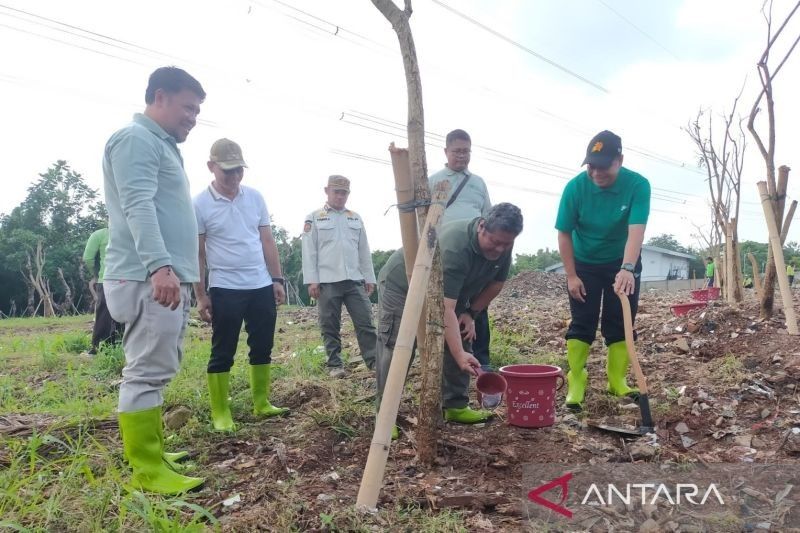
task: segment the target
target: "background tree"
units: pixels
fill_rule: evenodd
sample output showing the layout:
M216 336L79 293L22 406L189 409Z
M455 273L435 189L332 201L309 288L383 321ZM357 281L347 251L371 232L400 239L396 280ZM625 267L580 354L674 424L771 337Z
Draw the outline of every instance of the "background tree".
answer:
M712 114L699 111L695 120L688 125L686 130L696 146L700 165L707 170L709 193L713 215L712 224L719 228L713 231L724 234L724 292L727 302L742 301L741 265L738 250L738 227L741 191L741 183L746 141L741 119L736 119L735 111L740 97L736 96L730 113L723 117L721 140L716 134L715 125Z
M769 65L770 53L789 22L800 7L800 1L796 2L776 32L772 34L772 14L773 2L769 0L762 9L766 23L767 35L766 45L757 65L759 77L762 88L757 97L750 112L747 128L753 137L765 163L767 190L778 231L781 236L781 243L785 240L791 220L791 215L783 220L789 169L785 166L780 167L780 175L776 181L775 151L776 147L776 120L774 96L774 80L800 41L800 34L798 34L774 69ZM768 256L761 299L760 312L761 318L770 318L773 312L774 292L776 271L772 256L772 250L768 248ZM766 141L754 126L759 113L762 100L766 103L767 121ZM790 206L789 215L793 214L797 201Z
M521 272L530 271L544 271L547 267L560 263L561 259L559 252L548 248L540 249L534 254L516 254L514 262L511 269L510 275L513 276Z
M673 234L661 234L649 238L645 244L649 246L653 246L681 253L690 254L694 256L690 261L689 270L689 277L696 276L702 278L705 272L705 268L703 258L708 256L701 251L689 246L685 246L679 243Z
M36 292L34 310L43 299L46 308L47 299L52 303L54 311L64 313L76 310L88 311L92 305L81 268L82 252L89 234L106 225L107 215L104 204L99 198L98 192L87 185L81 175L70 168L66 161L58 160L29 187L26 199L9 214L0 217L0 255L4 258L0 267L0 308L8 313L12 299L16 302L30 301L31 292ZM40 279L31 286L32 280ZM40 290L46 290L46 297Z

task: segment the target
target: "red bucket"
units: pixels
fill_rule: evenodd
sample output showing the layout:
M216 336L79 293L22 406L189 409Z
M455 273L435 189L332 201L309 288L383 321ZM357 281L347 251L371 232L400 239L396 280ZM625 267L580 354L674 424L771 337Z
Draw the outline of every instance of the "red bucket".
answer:
M499 372L507 381L506 397L508 424L523 427L534 428L552 426L555 421L555 413L556 391L561 389L564 384L564 376L561 368L551 365L523 364L517 364L501 367Z

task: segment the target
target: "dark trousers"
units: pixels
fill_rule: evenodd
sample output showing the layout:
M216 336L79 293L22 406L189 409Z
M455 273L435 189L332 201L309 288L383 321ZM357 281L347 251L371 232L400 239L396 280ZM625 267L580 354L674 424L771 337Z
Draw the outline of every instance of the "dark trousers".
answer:
M97 283L95 287L97 298L95 310L95 319L93 327L91 345L91 353L96 353L101 343L115 344L121 341L124 330L124 325L114 321L108 309L102 283Z
M376 403L379 408L380 404L389 373L406 298L406 293L391 287L387 288L385 279L378 279L378 286L379 294L377 347L376 352L376 366L377 392ZM470 381L470 375L462 371L450 353L446 341L444 347L442 371L442 403L444 408L462 408L467 406L469 402L468 392ZM470 343L463 341L463 348L467 351L471 350ZM413 361L416 345L416 340L412 352L412 358L409 364Z
M340 367L344 365L341 356L341 316L342 304L346 307L353 322L357 341L362 358L367 368L372 369L375 365L375 357L376 331L372 318L372 306L366 294L364 282L351 280L346 280L337 282L320 284L320 292L318 303L319 322L323 341L327 355L327 367Z
M208 373L228 372L232 367L243 321L248 335L247 342L249 349L249 361L251 365L270 364L277 313L272 284L263 288L241 290L212 287L209 292L212 308L212 339L211 356L207 369Z
M607 346L625 340L622 307L620 301L613 288L616 275L620 270L621 260L610 263L602 264L588 264L576 262L576 273L583 283L586 290L585 302L581 303L570 296L569 301L572 320L565 339L577 339L590 344L594 341L598 324L600 320L601 332ZM640 259L637 263L635 271L635 291L629 298L633 321L637 313L640 285L640 275L642 267Z
M488 309L486 309L475 316L475 330L476 336L472 343L473 354L480 363L484 370L490 370L490 355L489 351L490 339L490 331L488 315Z

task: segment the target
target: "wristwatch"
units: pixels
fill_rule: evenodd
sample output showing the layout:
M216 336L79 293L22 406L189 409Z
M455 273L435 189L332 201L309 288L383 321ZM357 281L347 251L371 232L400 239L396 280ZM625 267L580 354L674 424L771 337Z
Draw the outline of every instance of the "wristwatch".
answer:
M285 281L283 277L272 277L272 281L275 282L282 283L280 284L285 285Z
M620 268L620 270L624 270L633 273L635 272L635 265L631 263L623 263Z
M471 308L472 307L467 307L464 312L468 313L474 321L477 314L479 314L479 311L476 311Z

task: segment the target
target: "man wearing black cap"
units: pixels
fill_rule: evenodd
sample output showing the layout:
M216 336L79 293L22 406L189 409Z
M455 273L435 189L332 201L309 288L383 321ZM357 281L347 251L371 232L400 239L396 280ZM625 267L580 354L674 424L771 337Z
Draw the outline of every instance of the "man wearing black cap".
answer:
M588 168L566 184L560 203L555 227L558 231L559 249L566 273L572 321L567 332L568 388L566 402L568 409L581 410L589 377L585 367L602 311L601 331L608 349L607 366L608 392L616 396L636 395L637 391L626 384L628 361L621 304L615 292L628 294L634 319L638 305L641 265L640 254L650 206L650 185L646 178L622 166L623 158L620 137L607 130L596 135L588 145L584 162Z

